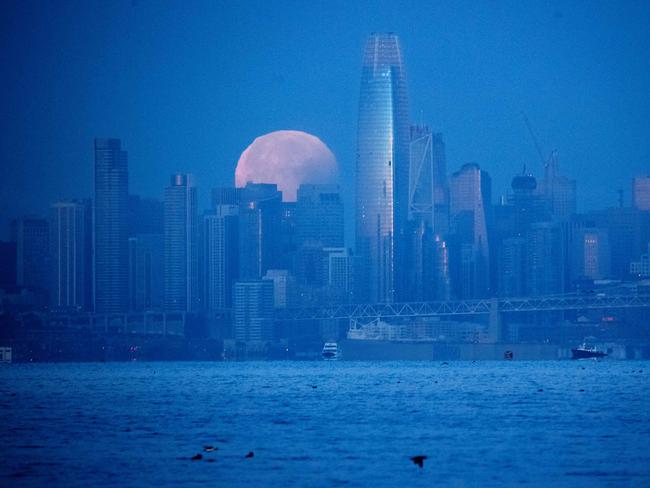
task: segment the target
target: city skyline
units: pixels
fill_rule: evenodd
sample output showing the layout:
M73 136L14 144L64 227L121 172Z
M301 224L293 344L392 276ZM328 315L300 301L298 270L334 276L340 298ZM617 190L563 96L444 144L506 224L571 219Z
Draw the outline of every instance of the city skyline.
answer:
M570 3L552 6L482 8L462 5L476 22L482 43L477 43L465 17L459 18L450 5L441 4L435 15L426 9L396 12L393 6L382 4L378 10L395 13L391 21L371 15L367 20L346 20L335 32L348 28L340 39L333 37L334 46L304 37L306 26L295 20L312 16L316 7L300 6L286 20L251 3L226 9L223 21L239 16L249 20L238 28L231 22L223 32L209 31L194 7L174 6L164 13L143 1L133 5L116 3L91 33L82 22L64 27L45 22L48 6L35 9L29 4L10 6L12 25L6 28L12 46L24 45L36 56L45 48L46 35L54 36L56 45L79 61L74 79L61 70L71 59L47 58L60 61L61 69L47 64L35 66L17 51L2 51L18 67L3 82L10 124L2 137L9 137L0 154L15 183L3 186L1 231L6 237L9 219L24 214L44 214L48 205L33 198L33 180L50 202L69 197L84 198L91 194L92 173L86 166L93 153L87 141L106 135L120 137L129 148L133 183L131 193L159 197L167 174L193 172L199 188L229 185L239 154L259 135L279 129L299 129L317 135L333 150L341 166L341 179L348 213L352 211L350 196L354 162L358 64L369 31L395 31L401 35L409 70L409 96L418 102L412 105L411 118L445 134L450 170L474 161L493 175L495 197L507 191L512 169L525 166L540 179L544 170L519 112L528 113L545 156L557 147L561 166L569 177L584 182L577 192L580 210L617 205L617 190L622 187L626 203L631 201L631 179L644 170L650 157L648 145L639 144L650 109L645 91L649 71L647 58L642 55L649 9L644 3L629 3L626 9ZM186 75L164 68L145 42L130 51L134 41L179 33L172 22L173 13L190 18L196 28L170 55L173 61L190 50L186 61L178 64ZM304 53L286 44L262 46L251 38L240 48L221 41L224 52L215 52L209 36L243 36L251 29L269 29L270 18L286 28L287 40L306 42ZM117 36L119 31L128 35L115 38L114 49L102 58L107 79L94 84L96 65L89 53L103 41L95 35ZM235 54L262 71L266 83L256 82L229 62L218 62ZM213 72L213 63L198 62L197 56L206 56L239 80L235 93ZM333 25L365 6L325 9L324 25ZM26 31L16 30L26 21L42 22L43 34L26 44L17 41ZM193 96L181 100L177 96L163 97L183 79ZM40 81L48 69L61 75L46 93ZM338 77L317 69L318 56L332 62ZM149 33L135 27L142 16L156 23ZM82 3L70 17L82 19L91 13ZM143 92L142 81L151 79L141 73L146 65L151 74L159 73ZM604 98L605 87L618 87L616 100ZM30 91L37 96L25 107L20 94ZM500 33L499 24L508 25L512 42ZM124 69L127 62L136 70L134 80ZM81 35L88 39L87 45L71 44ZM316 69L303 74L293 71L299 66ZM41 102L43 116L30 118ZM407 25L424 27L429 21L432 30L410 29ZM597 55L583 48L588 45L598 45ZM110 106L105 101L111 92L118 96ZM62 6L56 15L65 15L71 4ZM206 20L216 12L207 6ZM123 99L141 110L128 109ZM29 146L25 145L27 132L32 135ZM65 194L72 186L79 194ZM26 80L26 70L35 76ZM338 56L327 55L332 48ZM299 63L288 62L292 55Z

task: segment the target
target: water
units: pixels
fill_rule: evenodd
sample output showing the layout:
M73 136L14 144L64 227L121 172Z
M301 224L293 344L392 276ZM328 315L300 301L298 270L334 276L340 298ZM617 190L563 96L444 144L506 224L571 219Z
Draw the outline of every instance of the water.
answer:
M212 486L483 486L525 483L536 485L603 486L650 486L650 362L501 362L416 363L326 362L41 364L0 366L0 422L3 439L0 456L0 485L21 486L203 485ZM408 457L419 454L429 456L421 470ZM219 447L214 453L202 453L204 444ZM200 462L188 459L199 452L205 456ZM254 458L244 457L251 450Z

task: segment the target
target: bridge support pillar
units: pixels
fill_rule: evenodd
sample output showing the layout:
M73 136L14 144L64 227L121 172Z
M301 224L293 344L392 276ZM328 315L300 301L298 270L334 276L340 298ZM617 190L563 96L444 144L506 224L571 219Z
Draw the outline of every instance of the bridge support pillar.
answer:
M490 301L490 310L489 315L488 334L490 343L497 343L502 341L503 339L501 319L499 310L498 299L493 297Z

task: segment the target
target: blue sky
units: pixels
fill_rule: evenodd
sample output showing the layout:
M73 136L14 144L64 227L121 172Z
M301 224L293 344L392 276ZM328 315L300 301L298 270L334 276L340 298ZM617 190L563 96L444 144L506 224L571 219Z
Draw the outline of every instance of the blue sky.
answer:
M120 137L129 153L131 193L160 197L170 174L179 171L194 172L205 204L210 187L232 183L237 157L256 136L278 129L297 129L316 134L332 149L342 167L342 183L349 196L353 186L357 107L363 45L370 32L393 31L402 37L413 121L422 120L445 135L450 172L467 162L476 161L493 176L495 197L507 191L511 177L525 165L538 176L542 166L519 112L527 112L545 153L558 148L562 172L578 180L579 208L584 209L615 205L617 188L624 188L628 202L632 176L650 172L650 1L577 1L324 2L74 1L5 1L0 15L0 58L4 70L0 82L1 129L0 134L0 215L4 227L8 219L23 213L45 213L48 204L57 198L92 196L93 137ZM352 216L352 199L347 198L347 213Z

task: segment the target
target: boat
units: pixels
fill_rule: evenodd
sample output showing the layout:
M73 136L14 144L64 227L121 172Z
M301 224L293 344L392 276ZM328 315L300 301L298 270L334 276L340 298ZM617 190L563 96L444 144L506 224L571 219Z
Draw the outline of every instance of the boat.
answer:
M572 349L572 359L592 359L601 358L607 356L607 354L603 352L598 350L595 346L588 346L584 343L577 348Z
M322 356L324 360L335 360L339 359L340 353L337 342L326 342L323 347L322 352Z

